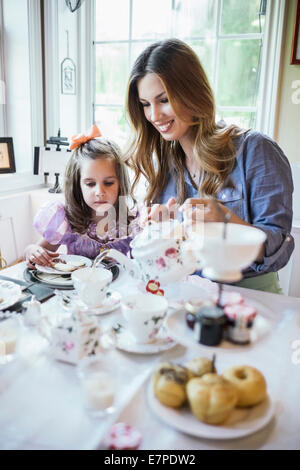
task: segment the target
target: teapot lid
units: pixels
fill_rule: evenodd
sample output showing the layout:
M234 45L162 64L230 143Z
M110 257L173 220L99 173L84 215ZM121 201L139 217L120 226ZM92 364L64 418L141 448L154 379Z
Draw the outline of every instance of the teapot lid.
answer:
M172 239L176 240L180 240L184 239L184 226L177 220L172 219L162 222L156 222L152 221L148 222L144 229L136 236L132 242L132 247L137 248L142 248L150 244L155 243L159 240L168 240Z

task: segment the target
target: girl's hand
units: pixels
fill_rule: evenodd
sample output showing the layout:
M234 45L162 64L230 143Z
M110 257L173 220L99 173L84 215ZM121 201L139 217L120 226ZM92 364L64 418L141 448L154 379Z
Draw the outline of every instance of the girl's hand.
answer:
M186 200L179 210L183 212L185 220L188 224L193 224L201 222L224 222L226 214L234 215L225 206L213 199L195 199L191 198Z
M171 219L173 219L176 217L177 205L174 196L167 201L166 205L160 204L155 204L150 207L145 207L142 209L139 223L141 227L145 226L147 222L151 221L160 222Z
M25 251L25 259L27 266L31 269L35 268L35 264L37 264L43 266L51 266L53 259L59 256L59 254L57 253L52 252L46 249L45 249L39 245L34 245L32 244L27 247Z

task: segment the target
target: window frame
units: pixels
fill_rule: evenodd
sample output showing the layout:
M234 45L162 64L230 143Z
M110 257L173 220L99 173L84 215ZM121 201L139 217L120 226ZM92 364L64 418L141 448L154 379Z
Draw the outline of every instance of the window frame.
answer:
M32 154L27 158L31 158L30 170L26 171L16 171L16 173L4 175L0 175L0 194L10 193L28 188L39 187L42 182L42 176L33 176L33 147L37 145L44 145L44 121L43 88L42 56L41 33L41 10L40 3L35 0L27 0L28 32L29 58L30 89L28 91L30 94L30 102L31 132L29 137L31 142ZM7 136L8 133L6 116L9 111L6 106L0 106L0 134ZM5 66L4 47L1 47L0 56L0 79L5 82ZM3 2L0 0L0 45L4 44L5 39L3 33L4 20L3 19ZM36 78L33 81L32 77Z
M1 104L0 102L0 135L6 135L7 126L6 119L5 103ZM0 79L4 84L4 98L6 98L5 93L5 70L4 47L0 47ZM3 11L3 7L2 0L0 0L0 45L4 44L4 36L3 32L4 28Z
M58 50L58 2L63 0L45 0L41 2L34 0L27 0L29 20L29 38L30 76L36 77L34 86L32 79L30 84L31 106L31 132L32 150L34 145L44 145L45 135L54 135L59 126L59 77ZM258 100L256 129L274 138L278 100L278 90L281 60L282 39L288 4L286 0L269 0L267 4L266 20L261 60L261 73ZM95 105L94 87L95 81L94 32L95 26L92 20L95 16L95 0L91 0L83 3L77 14L77 24L78 34L77 38L78 56L78 90L77 94L78 106L78 131L85 129L93 124ZM33 176L32 171L22 172L18 172L14 174L0 176L0 193L25 189L27 187L39 186L42 182L42 176ZM47 78L47 85L44 91L43 74L43 64L41 38L41 17L43 13L40 8L42 3L44 8L45 68L45 74ZM5 106L0 106L0 133L6 136L6 116L7 110ZM5 82L5 61L3 48L0 47L0 79ZM3 41L3 6L0 0L0 40ZM221 4L219 0L219 9Z
M268 0L265 21L264 40L262 41L261 58L261 65L257 106L217 106L217 111L256 112L257 117L255 129L274 138L275 131L278 88L281 57L282 41L287 4L286 0ZM214 62L218 56L219 40L224 38L229 39L261 39L261 33L251 33L242 35L236 34L228 35L224 36L219 33L220 12L223 0L218 0L217 10L216 33L216 48L214 56ZM145 42L145 40L132 40L131 36L132 0L130 0L129 32L129 36L128 40L118 41L98 41L92 40L88 54L93 65L93 71L92 75L95 76L95 62L96 48L97 44L120 43L129 43L129 49L132 43ZM97 104L95 101L95 87L93 82L93 93L87 90L89 96L93 96L90 106L93 112L92 119L89 125L94 121L96 106L124 108L122 104ZM213 63L213 67L214 73L212 86L215 91L218 75L218 64ZM95 0L92 0L91 14L95 12ZM93 25L93 32L95 28L94 21L90 21ZM204 39L196 37L191 39ZM91 18L96 18L94 14ZM190 38L184 38L185 41Z

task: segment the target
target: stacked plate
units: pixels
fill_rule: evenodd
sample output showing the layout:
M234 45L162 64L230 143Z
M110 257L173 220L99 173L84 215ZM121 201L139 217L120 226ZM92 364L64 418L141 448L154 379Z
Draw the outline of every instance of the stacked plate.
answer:
M32 270L26 269L24 274L25 280L32 282L34 281L42 283L52 288L61 289L73 289L73 283L71 277L71 275L74 270L73 266L88 267L92 266L92 261L87 257L76 255L69 255L61 254L59 256L59 260L66 263L63 271L54 267L36 265L36 269ZM102 264L112 271L114 281L118 275L119 269L116 265L110 266L111 264L109 260L103 260ZM68 265L71 268L68 270Z

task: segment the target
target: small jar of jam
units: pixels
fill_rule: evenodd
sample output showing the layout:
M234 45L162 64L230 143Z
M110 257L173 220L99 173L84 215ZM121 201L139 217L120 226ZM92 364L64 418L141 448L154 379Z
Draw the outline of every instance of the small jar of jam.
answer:
M214 304L210 301L201 299L194 299L185 303L185 308L187 312L185 317L186 321L188 327L193 330L195 325L196 315L200 308L204 306L205 305L212 305Z
M211 346L216 346L220 344L223 338L224 328L227 322L227 320L224 314L222 309L214 305L204 306L197 311L194 329L194 336L196 340L200 343L204 345Z
M239 304L235 305L227 305L224 310L224 312L227 318L227 339L231 342L235 344L244 345L249 344L251 340L251 331L257 312L255 308L251 306L244 304Z

